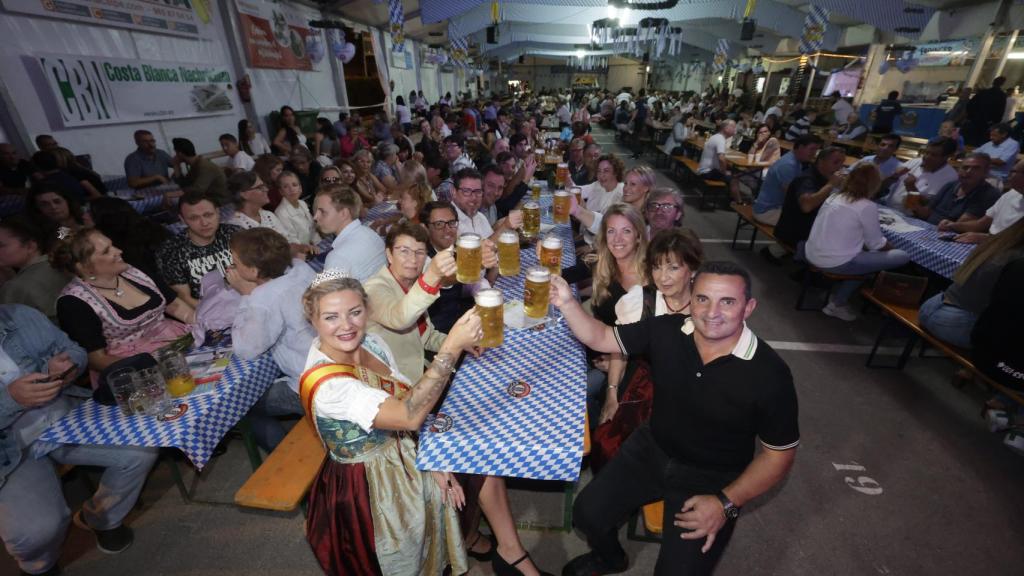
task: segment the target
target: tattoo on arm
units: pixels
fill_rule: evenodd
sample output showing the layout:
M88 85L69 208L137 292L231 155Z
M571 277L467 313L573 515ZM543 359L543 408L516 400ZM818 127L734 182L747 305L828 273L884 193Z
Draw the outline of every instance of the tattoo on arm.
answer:
M427 409L434 404L442 391L457 357L448 353L438 353L433 361L419 381L412 389L409 396L405 401L405 405L407 412L407 418L416 419L422 411Z

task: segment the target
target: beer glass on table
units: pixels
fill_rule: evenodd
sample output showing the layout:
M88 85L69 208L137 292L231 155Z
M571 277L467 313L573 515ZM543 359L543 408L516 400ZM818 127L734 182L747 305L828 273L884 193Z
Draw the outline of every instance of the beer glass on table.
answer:
M535 201L539 201L541 196L542 186L540 182L536 180L532 182L531 189L531 198Z
M563 243L561 238L553 234L549 234L542 239L539 259L541 265L547 268L552 275L560 275L561 269L561 260Z
M464 233L459 236L456 243L456 258L457 270L456 277L457 281L463 284L476 284L480 279L482 267L482 239L480 235L473 233Z
M535 266L527 269L524 288L524 309L526 317L537 319L546 318L548 310L550 287L550 271L544 266Z
M517 233L513 230L505 230L499 235L498 242L499 273L503 276L509 277L514 276L518 276L520 272L520 257L519 238Z
M529 201L522 205L523 231L523 235L528 238L532 238L538 236L540 231L540 206L538 202L534 201Z
M501 291L497 289L485 289L477 292L475 299L475 309L480 318L483 336L478 346L486 348L493 348L500 347L503 342L503 296Z
M571 205L570 192L560 189L554 193L552 210L554 223L559 224L565 224L569 223L570 209Z

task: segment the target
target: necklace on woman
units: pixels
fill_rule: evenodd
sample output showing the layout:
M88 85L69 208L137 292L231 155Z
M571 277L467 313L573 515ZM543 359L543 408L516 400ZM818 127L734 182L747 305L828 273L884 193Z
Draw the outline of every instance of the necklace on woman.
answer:
M673 309L669 302L668 298L663 295L663 300L665 304L667 310L672 314L677 314L688 308L690 306L690 302L688 301L683 305L677 309Z
M125 292L120 286L120 276L117 276L115 282L115 287L111 288L99 286L90 282L89 281L89 285L97 289L105 290L114 292L114 297L117 298L124 296Z

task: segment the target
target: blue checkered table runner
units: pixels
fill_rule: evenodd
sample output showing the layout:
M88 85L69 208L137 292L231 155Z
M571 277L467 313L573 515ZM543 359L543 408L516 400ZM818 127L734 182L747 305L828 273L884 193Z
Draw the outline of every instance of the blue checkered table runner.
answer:
M466 357L437 416L426 421L421 433L417 467L422 470L439 470L547 480L574 481L578 479L582 449L585 402L586 363L583 347L571 333L563 320L531 330L505 329L503 346L485 350L481 358ZM497 284L508 300L522 299L523 275L513 278L500 277ZM563 268L576 263L570 226L562 225L552 229L564 239ZM538 262L533 246L521 250L522 271Z
M90 399L70 412L44 432L38 441L65 444L171 447L181 449L199 470L209 461L214 449L230 428L238 422L273 382L280 370L269 354L265 354L252 361L245 361L234 355L217 385L216 392L193 398L175 399L188 405L186 412L177 420L162 422L151 416L124 416L118 407L99 404Z
M903 250L908 253L912 261L925 268L951 280L957 269L966 259L976 245L939 240L939 236L948 233L940 233L935 225L907 216L901 216L909 224L922 228L922 230L904 233L897 233L882 227L883 234L894 247Z

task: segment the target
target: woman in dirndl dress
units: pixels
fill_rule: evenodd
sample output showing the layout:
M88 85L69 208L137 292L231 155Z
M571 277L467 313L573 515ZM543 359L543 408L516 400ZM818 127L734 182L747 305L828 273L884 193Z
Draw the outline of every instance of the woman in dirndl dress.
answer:
M307 358L307 369L300 382L300 397L306 412L329 453L310 491L306 536L323 570L330 575L440 575L450 566L452 575L464 573L468 567L456 509L466 502L459 483L447 472L422 473L415 468L416 444L408 433L419 430L428 413L437 401L463 349L471 348L481 337L480 319L472 309L456 322L420 381L413 385L400 373L392 353L383 341L365 331L369 318L367 295L358 281L331 269L319 275L303 297L304 311L318 333Z

